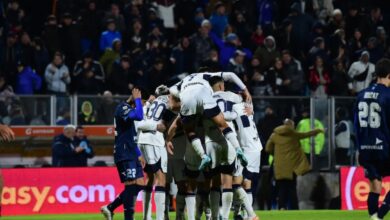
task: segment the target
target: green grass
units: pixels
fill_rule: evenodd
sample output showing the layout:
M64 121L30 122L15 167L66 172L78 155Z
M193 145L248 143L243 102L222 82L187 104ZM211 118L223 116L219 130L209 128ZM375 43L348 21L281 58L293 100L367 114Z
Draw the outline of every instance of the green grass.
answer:
M257 212L260 217L260 220L369 220L368 215L366 211L344 211L316 210L314 211L263 211ZM40 215L30 216L8 217L2 217L1 220L94 220L105 219L99 214L86 214L84 215ZM114 216L114 220L122 220L124 215L118 214ZM136 215L136 220L142 220L142 216L139 214ZM170 213L171 220L174 220L174 213ZM386 219L386 220L390 220L389 215Z

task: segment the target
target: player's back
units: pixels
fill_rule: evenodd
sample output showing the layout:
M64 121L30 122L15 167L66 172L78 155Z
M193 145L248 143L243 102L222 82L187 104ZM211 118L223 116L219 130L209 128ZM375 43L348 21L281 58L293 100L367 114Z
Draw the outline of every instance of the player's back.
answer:
M262 150L262 146L254 120L252 115L248 116L244 111L246 103L238 103L240 104L235 104L233 107L233 111L237 112L237 117L234 122L237 132L239 141L243 150L249 152L254 151L252 152L257 152Z
M156 122L157 123L162 121L164 112L168 109L168 103L169 99L167 95L163 95L158 97L154 100L146 111L144 120L147 120ZM165 144L163 133L158 131L141 131L139 135L138 143L141 144L147 144L155 146L164 146Z
M115 141L114 158L115 162L126 160L130 160L136 158L135 150L136 146L137 148L136 141L137 136L133 120L129 120L124 117L127 115L131 110L132 112L132 107L128 103L122 102L117 107L115 111L114 123L115 131Z
M385 160L389 158L389 148L390 134L389 130L390 108L390 89L381 84L375 84L360 92L357 97L357 104L355 108L355 125L357 134L359 149L359 155L361 162L370 161Z

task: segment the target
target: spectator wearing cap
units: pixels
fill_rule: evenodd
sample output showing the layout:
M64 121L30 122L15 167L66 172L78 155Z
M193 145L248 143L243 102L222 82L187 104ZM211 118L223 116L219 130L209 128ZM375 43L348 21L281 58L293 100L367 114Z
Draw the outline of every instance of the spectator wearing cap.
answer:
M217 2L214 7L214 11L210 18L210 21L212 25L212 31L220 38L222 38L223 34L224 31L228 24L228 18L226 14L226 9L223 3L221 2Z
M246 68L244 65L245 56L245 52L244 52L240 50L236 50L233 57L229 59L229 62L227 66L226 70L230 72L234 72L245 84L248 83L248 76L246 73Z
M113 19L108 19L107 22L107 30L101 33L100 42L100 48L101 52L104 52L107 48L111 48L112 46L113 41L117 39L122 40L122 37L120 33L116 29L116 25Z
M105 74L102 65L97 61L93 59L92 53L88 52L84 54L84 55L82 60L77 61L73 70L73 76L75 89L78 94L97 94L102 92L104 87L105 78Z
M77 167L87 167L88 165L87 161L92 158L94 157L94 153L93 148L90 143L90 142L84 132L84 128L82 126L78 126L75 131L75 135L73 139L73 144L76 148L79 147L83 148L83 151L75 155L72 166Z
M265 70L269 69L273 64L276 58L281 56L280 55L279 51L276 48L276 44L275 40L273 36L267 36L264 41L264 43L263 45L258 47L255 52L254 55L254 57L256 57L260 60L262 69Z
M249 49L241 47L241 43L237 35L233 33L228 34L225 41L223 41L213 33L210 33L210 36L213 40L214 44L218 47L220 56L220 63L223 69L226 69L229 59L233 57L236 50L239 49L245 53L245 58L249 60L252 59L252 53Z
M352 79L353 86L352 87L353 91L357 93L366 88L369 86L373 79L373 75L375 71L375 66L373 63L369 62L369 59L370 55L368 51L363 51L361 54L360 59L352 64L349 69L348 74Z
M52 56L55 52L60 50L61 49L60 38L60 34L59 29L57 23L57 19L55 15L49 15L47 19L43 32L42 37L43 42L46 46L49 52L49 55Z
M160 29L161 31L164 27L163 24L163 20L158 17L156 9L154 7L150 7L152 8L149 8L148 12L147 16L148 15L146 20L147 22L145 26L146 27L150 30L155 26L158 26Z
M215 47L214 43L211 37L210 36L211 24L209 20L205 19L204 21L203 19L201 26L198 30L199 31L192 36L191 37L191 44L192 44L195 51L194 69L198 69L200 67L202 63L209 59L209 55L210 51Z
M171 55L169 60L170 60L171 65L173 66L175 75L177 75L183 73L189 73L193 72L193 68L194 56L193 49L191 46L190 41L188 37L183 37L180 41L178 45L172 49Z
M194 21L197 26L201 26L201 25L203 21L204 20L206 19L204 13L203 9L201 7L197 7L199 8L196 8L195 13Z
M19 95L31 95L35 92L41 89L42 81L40 76L32 70L30 66L24 66L26 65L22 63L24 62L19 61L17 64L17 73L18 71L17 81L15 89L15 93Z
M334 9L332 13L332 15L328 22L327 27L327 32L328 34L332 34L338 29L344 28L345 22L343 18L343 15L341 10L339 9Z
M108 81L110 91L114 94L118 94L125 95L129 94L131 91L136 85L136 81L138 80L139 76L140 75L136 74L133 67L129 56L127 55L122 55L122 57L117 61L113 64L113 71L111 75L109 76Z
M63 133L55 137L54 140L52 147L52 166L55 167L73 167L77 166L76 159L80 153L81 154L85 150L83 147L79 146L74 146L73 141L75 134L76 127L73 125L68 125L63 128L64 129Z
M72 15L69 13L64 13L62 20L62 24L59 26L59 30L61 43L62 52L67 58L64 62L69 66L73 66L78 59L80 59L81 51L81 31L80 27L76 21L74 21Z
M62 53L58 52L56 52L53 57L53 59L51 63L47 65L45 72L45 80L47 84L47 92L50 94L60 95L64 95L68 92L67 85L71 83L71 79L68 67L64 64L64 57Z
M114 24L115 22L116 27L119 32L123 32L125 29L125 23L123 15L120 13L120 9L118 4L113 3L110 7L110 11L106 13L106 14L103 20L104 22L108 22L108 20L113 20Z

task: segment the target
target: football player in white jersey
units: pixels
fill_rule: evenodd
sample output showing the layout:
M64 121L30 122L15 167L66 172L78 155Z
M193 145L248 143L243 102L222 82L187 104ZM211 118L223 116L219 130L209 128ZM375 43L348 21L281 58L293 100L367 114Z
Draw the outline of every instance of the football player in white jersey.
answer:
M156 89L155 93L157 97L153 101L148 107L146 111L146 117L142 122L137 124L139 133L138 138L138 143L141 151L146 163L144 170L147 174L148 178L144 191L143 197L144 209L144 220L151 220L151 195L153 188L154 183L155 185L155 194L154 199L156 206L156 220L164 220L164 216L166 196L166 176L168 163L167 152L165 146L164 134L158 129L157 125L165 124L171 121L174 117L173 113L168 108L169 97L168 99L169 90L167 86L161 85Z
M225 88L223 79L217 76L210 78L210 85L212 86L214 93L214 98L216 98L219 106L225 117L227 121L231 120L232 122L227 123L234 128L233 122L237 124L236 119L248 119L248 114L253 114L252 108L246 106L242 101L241 97L234 93L230 92L225 92ZM223 186L224 190L229 187L232 192L226 199L233 200L233 196L240 204L244 204L246 209L248 213L248 219L256 219L258 218L253 210L251 200L245 191L241 186L243 180L242 173L242 166L239 162L237 167L241 167L241 170L234 170L233 176L226 174L224 176ZM227 210L230 210L231 205L227 207L222 206L222 216L228 215ZM247 142L243 141L239 144L244 148L242 144L247 144ZM237 130L241 133L246 131L243 130ZM244 126L247 126L246 121ZM237 122L242 124L241 121ZM240 137L245 138L243 135ZM256 136L258 136L256 130Z
M183 124L183 127L190 142L195 151L202 159L199 169L202 170L210 164L211 160L204 150L200 139L195 131L196 119L195 121L196 115L200 114L212 120L217 126L223 134L227 141L235 148L237 156L245 166L247 162L246 159L241 149L236 135L226 122L220 110L217 105L216 101L213 97L213 90L209 84L208 79L213 76L219 76L226 81L234 82L242 91L243 96L246 98L246 101L251 101L250 93L242 81L232 72L222 72L210 73L206 72L204 73L195 73L188 76L183 79L178 83L170 88L170 94L181 100L181 108L180 113Z

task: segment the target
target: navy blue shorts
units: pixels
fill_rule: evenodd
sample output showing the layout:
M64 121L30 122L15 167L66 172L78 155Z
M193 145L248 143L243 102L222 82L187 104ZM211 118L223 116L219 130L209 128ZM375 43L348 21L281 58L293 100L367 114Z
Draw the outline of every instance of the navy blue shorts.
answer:
M377 179L378 180L382 180L383 177L390 176L390 161L386 160L385 161L365 162L361 162L361 164L364 168L365 172L365 177L371 180Z
M116 164L117 169L120 179L121 182L132 181L144 177L141 163L137 160L124 160L126 161L121 161L117 163Z

